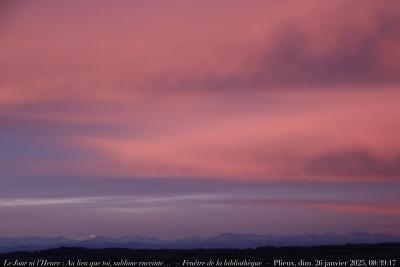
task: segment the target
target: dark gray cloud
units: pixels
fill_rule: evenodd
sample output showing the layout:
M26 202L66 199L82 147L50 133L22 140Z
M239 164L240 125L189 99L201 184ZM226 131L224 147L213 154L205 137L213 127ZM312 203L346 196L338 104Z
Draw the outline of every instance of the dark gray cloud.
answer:
M321 33L306 32L293 24L277 31L275 42L271 49L267 51L264 60L265 68L261 68L256 78L262 82L269 82L281 84L294 84L319 85L328 84L332 85L339 84L365 84L399 82L397 74L399 66L394 70L387 70L382 57L382 42L387 42L400 44L400 18L375 17L376 27L370 31L363 30L361 25L349 22L342 27L333 31L328 30L322 34L322 38L326 35L334 35L335 45L322 55L317 54L312 51L313 47L318 45L316 40Z
M372 153L367 151L340 151L334 152L327 153L316 158L310 162L308 172L314 175L329 175L351 177L387 177L400 178L400 155L389 159L383 159Z
M336 22L334 27L325 27L321 26L316 30L290 18L274 27L271 33L267 34L264 41L256 44L252 44L226 59L224 55L220 55L227 63L241 61L246 68L230 75L223 75L218 72L176 72L172 70L166 70L158 74L153 81L156 88L163 90L173 90L199 88L214 90L220 90L261 88L263 89L293 87L319 87L363 85L388 85L399 84L400 63L396 57L389 56L387 51L400 46L400 17L393 13L392 10L400 10L400 7L396 1L376 6L376 10L367 15L368 9L362 15L369 16L371 26L353 19L353 14L348 12L347 8L356 8L352 6L346 6L332 11L331 18L325 18L335 20L335 16L342 16L342 19ZM320 40L333 40L328 45ZM389 53L396 53L399 51L393 50ZM314 23L323 24L320 20Z

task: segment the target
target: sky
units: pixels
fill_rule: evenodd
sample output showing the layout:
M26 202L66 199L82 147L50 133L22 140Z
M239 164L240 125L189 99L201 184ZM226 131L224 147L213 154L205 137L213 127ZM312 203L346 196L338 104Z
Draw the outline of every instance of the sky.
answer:
M192 235L207 236L226 232L268 234L340 233L360 232L400 234L400 22L398 1L216 1L7 1L0 2L0 236L55 236L84 237L94 235L136 235L174 238Z

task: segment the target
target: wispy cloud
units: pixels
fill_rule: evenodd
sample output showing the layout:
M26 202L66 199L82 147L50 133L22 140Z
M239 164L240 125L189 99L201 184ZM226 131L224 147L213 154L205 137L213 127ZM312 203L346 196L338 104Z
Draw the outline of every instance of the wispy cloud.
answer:
M218 199L223 198L223 196L206 194L202 195L188 195L166 196L142 196L138 197L132 196L103 196L99 197L95 196L89 197L47 197L25 198L0 198L0 207L32 206L78 204L103 204L112 205L125 204L148 205L167 204L180 203L194 201L207 201L211 199Z

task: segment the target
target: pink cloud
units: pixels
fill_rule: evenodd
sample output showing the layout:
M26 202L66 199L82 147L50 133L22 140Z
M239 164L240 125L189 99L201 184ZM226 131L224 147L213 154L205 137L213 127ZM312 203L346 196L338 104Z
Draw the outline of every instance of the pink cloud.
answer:
M53 142L91 152L95 157L70 160L31 160L29 165L40 171L120 174L134 176L201 176L245 180L370 180L398 178L399 130L397 123L399 116L397 84L398 60L397 2L378 3L368 0L361 10L354 12L354 4L343 1L328 4L316 2L309 5L289 2L271 3L260 2L244 5L239 2L183 4L179 2L151 4L124 2L119 5L101 2L95 7L87 3L55 3L46 1L38 4L9 4L10 16L5 20L7 27L1 28L1 71L6 74L0 81L0 117L9 131L32 131L40 133ZM356 166L346 166L331 155L348 157L351 153ZM367 164L375 164L373 171L353 156L360 151L367 155ZM347 171L337 171L341 164Z

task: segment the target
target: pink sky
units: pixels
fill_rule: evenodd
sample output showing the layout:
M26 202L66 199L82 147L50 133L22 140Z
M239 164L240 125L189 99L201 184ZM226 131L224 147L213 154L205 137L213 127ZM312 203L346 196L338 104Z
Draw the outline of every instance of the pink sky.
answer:
M393 225L399 222L399 197L391 197L382 203L376 198L367 196L380 184L384 193L400 186L400 95L398 74L400 70L400 4L396 1L364 1L362 5L352 1L319 2L265 1L244 2L236 1L163 2L97 1L95 5L91 1L69 2L42 1L38 2L5 1L0 4L0 191L6 198L0 200L0 215L12 214L12 218L0 223L0 235L49 234L79 235L90 234L88 227L111 211L117 214L112 222L96 224L97 232L109 234L129 234L134 212L127 212L127 203L110 201L109 207L102 207L97 197L132 196L126 189L149 183L161 189L155 193L145 187L140 197L172 195L178 199L182 210L194 209L203 216L224 214L228 217L199 226L194 218L184 218L174 207L146 206L145 212L135 213L139 234L168 235L145 223L169 214L170 235L205 234L227 231L267 233L272 231L293 232L366 231L400 233ZM28 231L22 218L30 218L25 206L3 204L27 198L29 210L43 213L45 218L58 214L53 205L46 204L48 199L60 206L76 204L78 213L92 218L71 228L64 225L42 227L38 218ZM211 194L226 199L231 191L218 188L221 182L238 189L236 198L247 198L261 184L261 188L279 184L279 195L270 190L254 193L255 199L246 202L247 210L237 201L230 201L222 211L219 203L198 196ZM194 194L185 190L207 182L208 187L194 195L205 205L194 205L179 197ZM358 185L364 188L362 194L332 192L331 184L340 184L337 190ZM308 202L316 184L323 192L333 193L329 200L323 195ZM280 231L278 220L270 217L276 211L288 221ZM237 210L243 212L243 221L235 223L229 219ZM251 204L274 193L272 204ZM169 183L179 187L177 191L161 190ZM98 193L88 190L97 183L103 187ZM305 218L311 214L310 222L299 223L295 218ZM96 197L89 205L79 202L88 197ZM180 220L182 230L173 230L176 220ZM361 215L368 218L358 225L356 217ZM321 220L328 212L331 223ZM57 183L68 185L65 189L56 188ZM266 214L258 220L252 218L259 213ZM32 186L32 193L24 190L26 185ZM78 201L58 201L78 197Z

